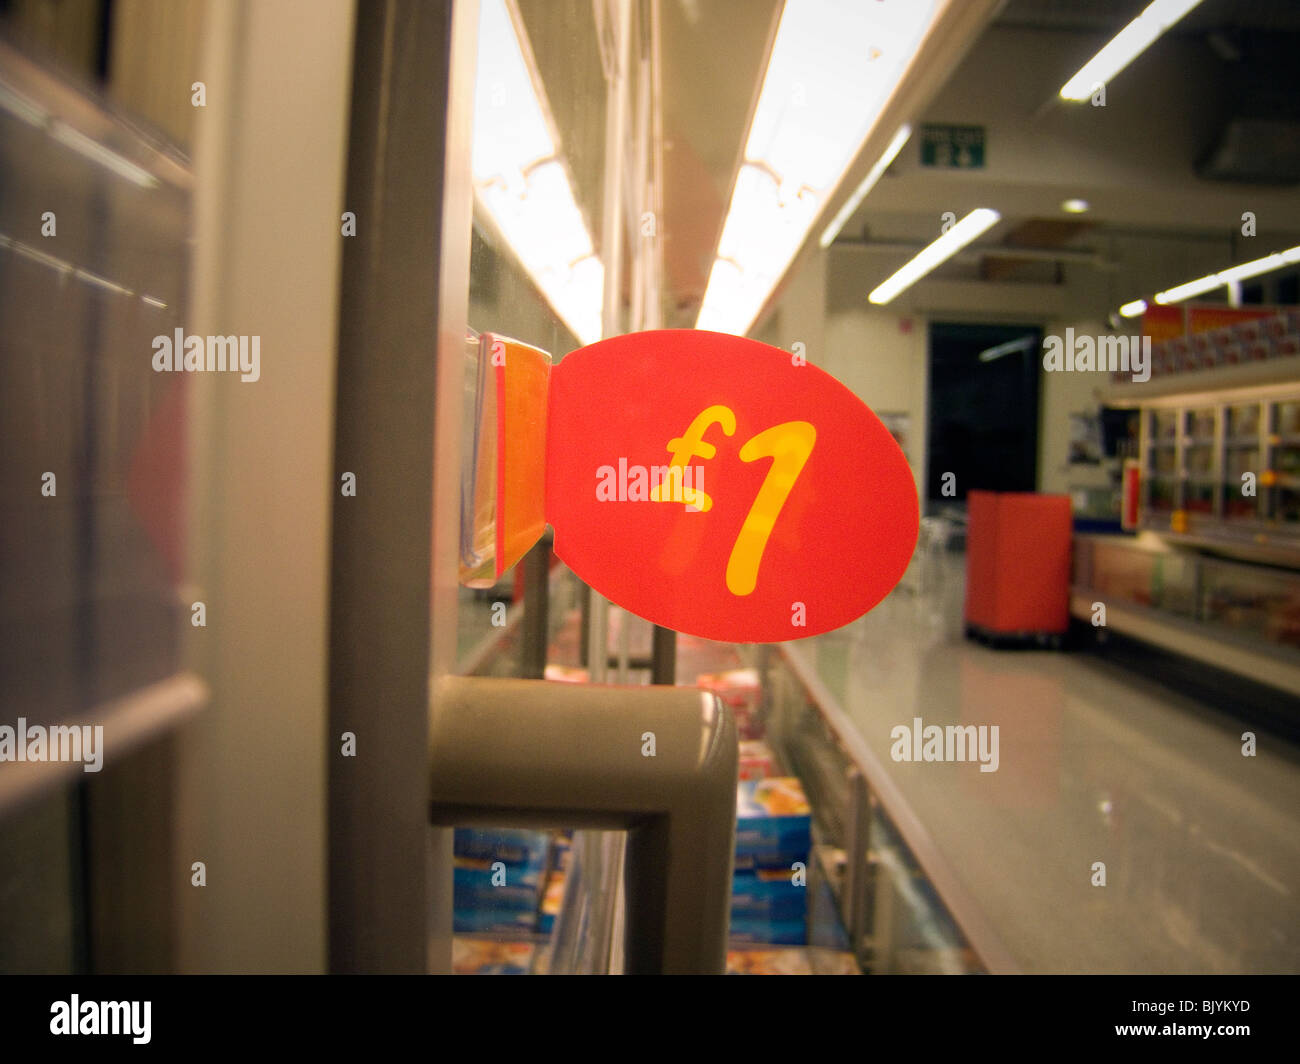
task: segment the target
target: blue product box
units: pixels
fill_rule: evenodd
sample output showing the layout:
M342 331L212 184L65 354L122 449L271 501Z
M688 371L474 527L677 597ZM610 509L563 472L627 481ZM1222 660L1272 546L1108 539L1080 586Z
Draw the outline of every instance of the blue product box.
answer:
M453 893L453 905L457 912L479 911L500 913L510 916L524 912L537 912L540 896L538 889L508 887L479 889L456 886Z
M493 866L497 861L454 857L454 883L457 888L502 892L527 888L535 892L540 888L545 868L545 854L540 854L528 863L512 865L502 862L502 867L494 873Z
M458 930L501 930L491 922L499 916L512 930L518 917L529 916L529 930L534 929L540 897L545 854L539 852L530 864L512 866L506 865L494 874L491 861L455 857L453 880L453 901Z
M733 877L731 908L732 918L759 918L769 920L806 920L808 887L794 884L790 870L738 871Z
M748 943L772 945L806 945L806 928L804 919L771 920L760 917L740 916L732 918L730 926L730 940L734 943Z
M507 912L482 908L472 908L462 909L458 904L453 913L453 929L456 934L480 934L489 933L519 935L529 935L536 932L537 919L535 911Z
M455 856L490 861L500 860L508 865L519 864L530 864L538 860L544 860L548 849L549 837L546 831L518 829L488 829L456 828L454 832L453 851Z
M769 779L740 781L737 790L736 869L775 868L789 869L795 861L807 863L811 842L811 812L799 780L793 777L774 777Z

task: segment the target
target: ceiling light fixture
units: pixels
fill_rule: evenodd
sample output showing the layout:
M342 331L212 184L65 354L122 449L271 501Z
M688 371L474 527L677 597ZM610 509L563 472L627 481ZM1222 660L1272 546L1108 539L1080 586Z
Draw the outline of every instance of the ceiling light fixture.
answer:
M941 0L879 0L871 4L846 4L839 0L786 0L773 45L696 327L741 334L747 331L802 245L818 213L865 142L910 64Z
M0 82L0 108L14 115L25 122L37 128L44 129L49 119L49 113L22 94L13 90L4 84Z
M884 152L823 233L819 241L821 247L825 248L831 245L843 227L894 160L910 138L912 127L905 123L897 132Z
M1176 303L1237 281L1273 271L1300 262L1300 244L1289 249L1199 278L1156 294L1153 299L1158 304Z
M1028 334L1022 337L988 348L979 353L978 360L982 362L990 362L1013 353L1028 350L1037 345L1037 336L1033 334Z
M48 127L51 138L142 188L150 189L158 186L159 182L151 173L60 120L55 119Z
M476 199L560 319L583 345L600 340L604 271L575 198L566 167L558 155L558 145L539 77L535 78L526 40L516 28L505 0L481 0L472 151L472 168Z
M1131 318L1136 317L1144 313L1147 309L1148 305L1145 300L1139 299L1124 304L1119 309L1119 315L1124 318Z
M884 305L959 251L999 221L1001 216L997 211L987 208L978 208L967 215L959 222L920 252L916 256L870 293L868 299L872 304Z
M1067 213L1078 214L1087 212L1090 208L1090 204L1087 201L1080 198L1070 198L1063 201L1060 206L1063 211Z
M1154 0L1107 44L1060 89L1059 97L1072 102L1081 102L1090 99L1099 84L1104 84L1120 72L1170 27L1202 0Z

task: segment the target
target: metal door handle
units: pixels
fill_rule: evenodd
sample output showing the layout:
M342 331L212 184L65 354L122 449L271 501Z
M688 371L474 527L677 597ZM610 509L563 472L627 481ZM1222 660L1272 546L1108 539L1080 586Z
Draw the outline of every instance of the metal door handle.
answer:
M616 687L491 678L445 677L435 688L429 727L430 817L433 825L545 826L627 830L625 873L626 913L625 957L627 974L724 972L735 838L738 748L736 727L729 711L715 694L682 687Z

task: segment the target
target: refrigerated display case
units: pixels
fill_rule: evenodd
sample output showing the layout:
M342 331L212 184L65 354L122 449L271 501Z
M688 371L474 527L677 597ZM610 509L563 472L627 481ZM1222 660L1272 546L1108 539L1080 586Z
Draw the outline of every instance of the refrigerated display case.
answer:
M1282 567L1232 561L1173 546L1153 537L1132 540L1115 537L1082 535L1075 538L1072 613L1081 620L1091 620L1097 603L1106 605L1105 626L1292 694L1300 689L1300 572Z
M474 138L495 149L473 159L474 239L470 249L468 325L474 330L505 333L549 352L556 362L593 339L667 326L727 323L672 295L684 283L707 296L714 229L725 228L724 203L704 240L688 225L662 170L664 148L732 171L749 134L717 134L731 124L742 130L754 101L747 90L717 104L707 129L674 113L673 104L687 78L679 63L661 61L718 31L726 34L731 67L763 69L779 24L783 6L764 2L740 21L722 11L682 13L675 5L645 4L628 25L611 5L595 4L592 25L537 3L494 3L484 2L480 39L496 45L479 56ZM761 710L733 715L746 731L760 722L775 727L773 767L813 785L800 763L827 765L843 786L834 794L854 796L851 808L809 797L813 815L841 828L812 835L794 863L807 865L806 947L829 952L809 959L812 971L836 968L835 953L870 959L871 970L964 970L999 966L966 959L967 945L926 884L908 832L891 833L898 811L869 784L846 781L870 776L835 742L812 752L801 742L784 743L785 726L818 719L820 702L794 693L776 694L786 667L776 658L739 660L733 647L704 648L683 638L677 645L678 685L747 665L759 669ZM496 631L471 593L460 597L461 668L483 675L523 676L538 647L529 643L543 632L543 668L587 669L592 681L617 676L622 685L650 659L648 627L590 594L589 626L572 603L555 604L548 624L528 627L534 606L512 607L507 631ZM532 971L616 970L618 935L604 929L610 878L619 879L618 838L575 835L561 909L547 945L534 949ZM859 159L844 181L856 185L888 143L884 126L854 150ZM866 893L852 904L853 932L836 939L834 914L848 906L849 891ZM734 960L737 969L782 968L790 953ZM964 18L990 17L994 4L948 5ZM746 158L746 171L764 184L774 170L760 158ZM665 270L665 247L674 249L672 263L698 262L683 279ZM523 109L536 118L535 139L518 136ZM587 960L574 960L569 944L587 942ZM636 688L603 689L612 703ZM747 771L767 762L759 754L744 762ZM761 909L760 891L739 894ZM548 239L563 220L566 240ZM753 942L757 953L776 943ZM562 570L552 580L571 581Z
M0 717L10 733L41 735L31 755L0 748L0 973L69 974L124 967L150 971L165 965L171 927L158 927L157 912L179 899L171 822L175 806L165 797L132 804L132 780L161 777L165 746L212 701L208 677L184 651L186 631L208 624L189 566L199 537L185 522L185 503L203 456L190 416L197 402L189 375L163 371L140 352L191 327L193 172L182 152L155 131L125 118L103 98L0 39L0 401ZM134 865L115 860L120 851L135 854ZM59 749L57 734L77 738Z
M1220 561L1207 560L1200 563L1200 591L1199 612L1201 621L1273 647L1300 651L1300 574L1281 574L1269 569L1253 568Z
M1271 483L1267 485L1266 503L1275 520L1292 529L1300 529L1300 397L1273 404L1269 429L1268 442L1272 449Z
M1300 672L1296 671L1296 594L1300 584L1300 386L1278 380L1219 393L1176 393L1152 399L1140 406L1140 484L1137 540L1085 535L1075 537L1072 614L1088 621L1097 602L1107 604L1108 626L1180 655L1289 691L1300 689Z
M758 777L768 778L794 817L791 830L807 832L791 865L802 896L775 881L774 872L737 868L727 971L732 974L965 974L1016 970L1001 946L977 920L974 937L965 930L962 917L972 906L935 885L945 876L916 830L909 811L860 751L853 726L844 719L834 699L796 649L785 646L733 646L682 637L678 671L679 684L729 674L756 679L756 702L743 718L755 738L742 744L741 789L753 790ZM544 974L618 972L620 967L618 921L622 912L621 833L578 831L563 862L566 877L550 929L540 921L522 921L520 931L457 935L458 971L467 974ZM549 604L562 618L551 625L548 666L574 667L578 661L577 631L580 613L571 592L574 576L561 566L552 574ZM477 663L483 674L507 675L519 660L519 626L514 624ZM649 647L650 624L626 614L616 614L609 642L616 643L618 629L629 628L634 655ZM479 907L500 903L506 919L520 918L514 897L481 891L474 900ZM508 868L523 866L507 844L512 833L503 835L499 857ZM482 912L460 925L491 926L493 914ZM798 824L802 795L809 813L806 828ZM557 867L557 836L552 835L550 867ZM743 838L736 844L752 862L753 852ZM545 908L548 884L538 888Z
M1247 559L1300 566L1300 396L1294 387L1274 386L1238 390L1218 397L1169 396L1141 406L1141 477L1139 527L1190 543L1227 549Z
M811 898L813 914L833 907L835 922L809 921L810 949L815 954L836 947L835 923L843 928L843 946L864 974L972 974L1017 972L1017 964L916 821L906 801L872 757L832 691L824 683L820 669L796 644L784 644L756 651L763 673L769 742L785 764L802 779L813 813L813 869L826 888Z

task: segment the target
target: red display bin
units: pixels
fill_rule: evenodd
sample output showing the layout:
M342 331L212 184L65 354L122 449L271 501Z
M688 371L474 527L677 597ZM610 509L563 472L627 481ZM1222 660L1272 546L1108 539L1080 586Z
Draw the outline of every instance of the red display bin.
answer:
M1029 493L999 493L975 491L968 495L967 573L965 605L966 635L988 641L1027 641L1059 647L1068 627L1072 524L1070 497Z

